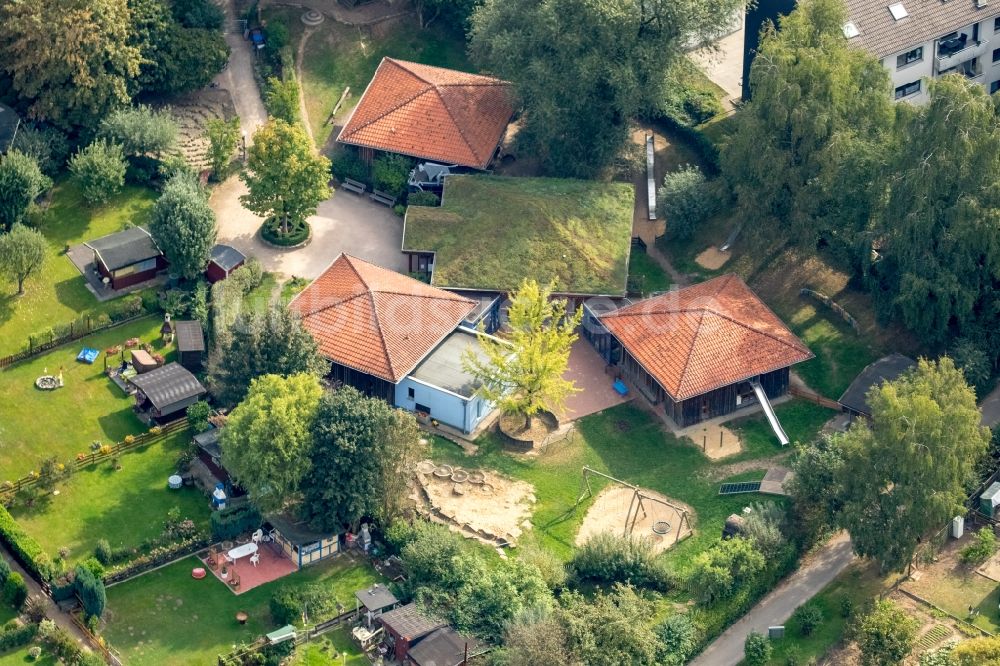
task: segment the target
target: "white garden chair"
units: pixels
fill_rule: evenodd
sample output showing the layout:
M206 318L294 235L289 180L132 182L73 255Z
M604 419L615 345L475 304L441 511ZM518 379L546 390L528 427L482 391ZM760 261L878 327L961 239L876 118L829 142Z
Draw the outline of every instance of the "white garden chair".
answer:
M253 533L252 538L253 543L260 543L263 538L263 529L258 529Z
M251 564L255 567L256 567L260 560L260 555L259 553L255 553L251 556L250 560Z

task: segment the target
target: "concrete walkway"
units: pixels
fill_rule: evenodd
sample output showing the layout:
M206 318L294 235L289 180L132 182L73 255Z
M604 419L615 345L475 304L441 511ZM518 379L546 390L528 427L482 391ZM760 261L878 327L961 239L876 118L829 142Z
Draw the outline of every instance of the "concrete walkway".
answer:
M46 616L58 626L66 630L86 651L91 651L91 644L80 629L65 612L61 611L51 598L43 593L39 584L23 568L13 557L6 547L0 544L0 553L10 566L11 570L21 575L27 585L30 596L39 597L45 603Z
M784 625L796 608L809 600L836 578L854 559L851 540L845 531L836 535L801 568L790 576L743 617L722 634L691 662L689 666L735 666L743 660L744 641L752 630L766 635L769 626Z
M224 37L231 50L228 67L216 77L215 81L220 87L228 90L231 94L236 111L240 119L241 128L246 134L248 142L257 128L266 122L267 116L253 73L253 57L248 43L241 34L227 32ZM227 24L231 25L237 16L233 0L228 0L224 6Z

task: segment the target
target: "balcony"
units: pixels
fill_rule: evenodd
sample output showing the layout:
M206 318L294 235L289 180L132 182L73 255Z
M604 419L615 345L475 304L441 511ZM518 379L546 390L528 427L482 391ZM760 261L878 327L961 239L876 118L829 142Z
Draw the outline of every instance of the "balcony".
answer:
M969 60L981 56L988 50L989 44L984 41L975 41L968 39L955 38L939 42L937 48L937 55L935 59L936 73L942 74Z
M964 76L971 81L981 83L984 79L984 72L980 58L977 57L970 60L967 60L950 69L939 72L939 75L952 74L959 74Z

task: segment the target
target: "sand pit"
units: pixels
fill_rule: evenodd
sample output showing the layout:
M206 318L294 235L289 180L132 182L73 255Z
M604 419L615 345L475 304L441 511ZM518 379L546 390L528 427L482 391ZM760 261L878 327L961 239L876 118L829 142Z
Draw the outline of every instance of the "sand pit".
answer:
M475 536L491 542L516 544L523 531L530 528L530 518L535 500L533 486L525 482L510 479L490 470L470 470L424 461L417 465L417 481L429 503L432 514L459 528L468 536Z
M713 245L698 255L695 259L696 263L702 267L709 270L718 270L728 261L731 255L728 251L724 253Z
M690 507L651 490L641 489L642 507L631 506L635 520L631 535L635 538L649 539L656 552L662 552L692 533L690 526L694 513ZM627 515L634 496L634 489L616 484L604 489L597 497L585 516L576 538L576 545L583 545L590 537L600 533L609 533L620 536L624 535ZM667 502L688 512L687 520L683 520L680 512L662 503ZM628 517L628 523L632 525L632 519Z

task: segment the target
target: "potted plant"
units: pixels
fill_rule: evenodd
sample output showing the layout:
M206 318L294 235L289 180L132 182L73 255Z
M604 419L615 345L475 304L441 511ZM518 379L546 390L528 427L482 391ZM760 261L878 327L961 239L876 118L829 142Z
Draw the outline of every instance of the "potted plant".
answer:
M220 575L221 579L225 581L228 580L229 575L228 566L227 564L223 564L221 570Z

